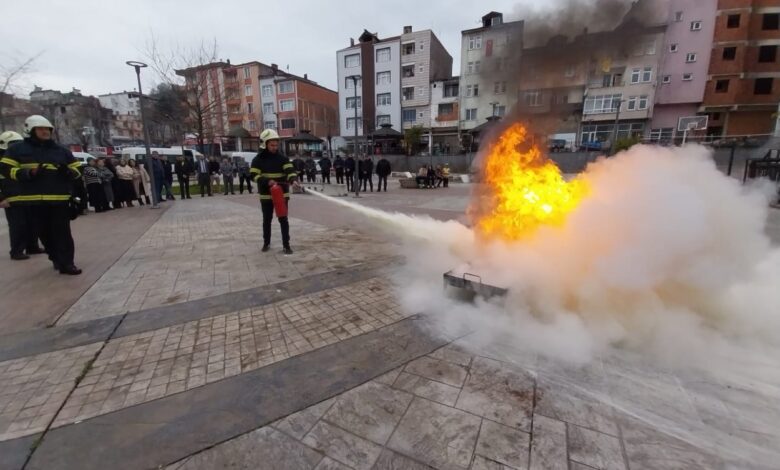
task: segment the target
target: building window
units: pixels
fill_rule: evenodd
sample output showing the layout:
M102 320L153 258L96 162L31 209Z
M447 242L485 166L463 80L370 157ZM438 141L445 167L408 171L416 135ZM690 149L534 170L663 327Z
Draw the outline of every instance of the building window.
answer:
M460 86L452 84L454 85L445 85L444 90L444 92L443 96L446 97L457 97L459 94L459 87Z
M651 129L649 136L650 140L654 142L667 142L671 141L674 132L674 128L658 128L656 129Z
M354 83L355 83L351 77L346 77L345 80L345 89L353 89L354 87ZM362 78L358 76L357 83L358 87L362 87Z
M664 75L662 79L662 83L666 84L671 83L671 75Z
M638 102L638 110L646 110L648 107L648 97L647 95L643 95L639 97Z
M631 111L636 110L637 98L637 96L630 96L627 102L627 107L626 105L627 110Z
M687 63L691 63L696 62L697 56L697 54L695 53L688 53L686 56L686 61Z
M649 83L652 79L652 67L645 67L642 69L636 68L632 69L631 80L631 84L644 83Z
M410 42L402 45L402 55L411 55L415 53L415 44L414 42Z
M468 62L467 65L467 74L476 74L480 72L480 68L481 62L479 61L475 61L473 62Z
M252 120L250 120L249 123L249 130L253 130L252 131L256 130L256 121Z
M503 81L499 82L495 82L494 85L494 93L497 94L502 94L506 92L506 81Z
M617 111L622 95L620 94L614 94L610 95L587 96L584 105L584 114L594 114L613 113Z
M377 127L380 127L385 124L391 124L391 116L389 115L378 115L377 118Z
M692 81L693 79L693 74L691 73L684 73L682 79L684 81Z
M273 94L273 86L271 85L263 85L261 88L263 98L264 97L271 97Z
M286 81L284 82L280 82L278 85L279 92L280 94L291 93L293 92L293 82L291 81Z
M410 78L415 76L415 71L414 64L410 64L412 65L407 65L402 67L402 77L405 78Z
M530 107L537 107L542 105L541 92L537 90L533 91L529 91L525 92L525 104Z
M480 35L472 35L469 37L468 50L470 50L481 49L482 43L482 36Z
M678 52L678 44L674 43L676 44L670 44L669 49L669 50L671 53L675 53Z
M250 85L246 85L245 88L245 96L252 96L252 89Z
M772 94L773 82L773 78L756 78L754 86L754 95L768 95Z
M274 112L274 104L272 103L264 103L263 106L263 114L273 114Z
M251 78L251 70L249 66L244 66L243 69L244 78L247 79Z
M264 128L267 129L276 129L276 122L274 121L265 121L264 124Z
M391 72L389 71L385 71L383 72L377 72L376 77L376 84L379 85L389 85L391 82Z
M352 68L360 66L360 54L351 54L345 56L344 59L345 64L345 68Z
M723 47L722 59L726 61L730 61L735 60L737 48L735 47Z
M494 109L494 116L502 117L505 116L506 111L506 107L503 105L499 106L495 106Z
M467 85L466 88L466 97L475 97L479 96L479 87L478 83L473 85Z
M622 73L615 73L613 74L604 74L602 80L602 87L607 87L622 86Z
M407 100L413 100L414 98L414 87L404 87L402 90L402 99L406 101Z
M567 65L564 71L564 77L567 78L573 78L576 74L576 67L572 65Z
M349 129L354 129L356 128L356 124L359 123L360 118L350 117L352 118L347 118L346 123L346 128Z
M475 108L465 109L465 120L476 120L477 118L477 109Z
M438 105L438 114L436 115L448 115L453 113L454 111L454 104L452 103L442 103Z
M383 63L390 62L391 60L391 50L388 46L387 48L382 48L377 50L376 53L376 62L379 63Z
M349 97L347 98L346 99L346 108L349 109L354 109L355 107L356 102L357 104L357 108L361 108L362 106L362 98L360 97Z
M424 71L424 66L422 65L421 64L418 68L418 72L421 73L425 72Z
M425 93L425 89L424 87L421 87L417 88L418 92L417 93L418 97L423 97Z
M739 28L740 24L740 19L741 15L739 14L732 14L727 16L727 28L731 29L738 28Z
M764 46L760 46L758 58L758 62L765 63L772 63L776 61L777 49L777 45L766 45Z
M247 112L248 114L252 114L254 110L253 109L253 103L247 103Z
M416 122L416 120L417 114L415 109L404 109L402 112L402 118L403 122Z
M294 129L296 126L296 122L294 118L290 118L288 119L282 119L281 122L281 128L284 129Z
M776 30L780 29L780 14L776 13L763 13L762 30Z
M675 21L677 22L681 22L683 19L683 13L682 11L679 11L675 12Z
M729 80L727 79L723 79L725 80L717 80L715 84L715 92L718 93L724 93L728 92L729 84Z
M692 21L690 25L691 32L692 31L698 31L702 29L702 22L700 21Z
M377 95L377 106L382 106L391 105L391 93L383 93Z
M292 99L289 99L285 100L281 100L279 103L279 108L281 112L290 111L294 111L295 107L295 101Z
M647 55L654 55L656 52L656 41L654 40L648 40L644 45L644 53Z

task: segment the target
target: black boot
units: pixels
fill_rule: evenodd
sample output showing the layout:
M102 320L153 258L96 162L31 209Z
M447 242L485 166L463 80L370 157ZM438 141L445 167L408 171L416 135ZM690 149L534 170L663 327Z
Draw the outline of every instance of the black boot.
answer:
M78 268L74 265L69 265L71 266L62 267L58 270L61 274L70 275L80 275L82 272L82 270Z
M270 245L268 244L264 244L261 250L261 252L268 252L270 249Z
M12 253L10 256L12 260L26 260L30 258L31 257L23 253Z
M284 246L283 253L286 255L291 255L293 254L293 250L288 246L286 246L285 248Z

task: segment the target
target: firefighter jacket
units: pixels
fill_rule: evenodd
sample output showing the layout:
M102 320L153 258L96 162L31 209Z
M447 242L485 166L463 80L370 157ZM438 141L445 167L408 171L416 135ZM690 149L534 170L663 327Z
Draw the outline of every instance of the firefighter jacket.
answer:
M279 153L272 153L264 149L252 160L250 174L252 178L258 185L258 191L261 200L271 200L269 183L272 179L283 187L285 197L289 197L289 183L293 182L297 177L294 167L287 157Z
M9 202L23 204L67 204L70 200L73 181L81 177L80 162L76 160L70 151L51 140L43 141L28 136L21 142L10 147L4 156L0 160L0 175L18 183L18 194L8 198Z

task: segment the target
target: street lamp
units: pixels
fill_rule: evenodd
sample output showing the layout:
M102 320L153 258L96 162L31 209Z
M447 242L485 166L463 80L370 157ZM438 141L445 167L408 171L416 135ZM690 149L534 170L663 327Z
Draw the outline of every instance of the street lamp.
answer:
M158 203L160 195L156 193L156 188L154 174L153 163L151 163L151 155L148 131L148 127L145 120L143 100L143 95L140 77L140 69L148 66L147 64L137 61L127 61L126 64L134 68L137 76L137 80L139 101L140 114L142 123L144 137L145 151L145 167L148 163L148 170L152 191L152 209L158 209L159 207Z
M354 146L355 152L355 170L353 174L353 187L355 194L355 198L359 197L359 177L358 179L359 167L358 142L358 134L357 99L357 84L361 77L360 75L352 75L346 78L352 80L354 92L353 94L354 116L355 136Z

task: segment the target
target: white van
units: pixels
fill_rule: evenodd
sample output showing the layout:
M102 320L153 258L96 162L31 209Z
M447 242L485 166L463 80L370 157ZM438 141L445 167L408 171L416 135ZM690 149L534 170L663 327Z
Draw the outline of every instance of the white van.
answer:
M87 164L88 157L89 158L97 158L92 155L92 154L84 152L72 152L73 155L75 159L79 161L82 165L82 166Z
M189 149L181 147L165 148L159 148L151 147L150 152L156 152L161 155L165 155L168 161L172 163L175 162L176 158L183 155L193 161L197 157L203 155L195 149ZM121 154L114 155L126 160L133 159L142 163L145 159L146 151L144 147L126 147L121 150Z
M242 159L247 162L250 166L252 161L257 154L257 152L235 151L233 152L225 152L224 155L230 158L234 164L238 164L238 160Z

